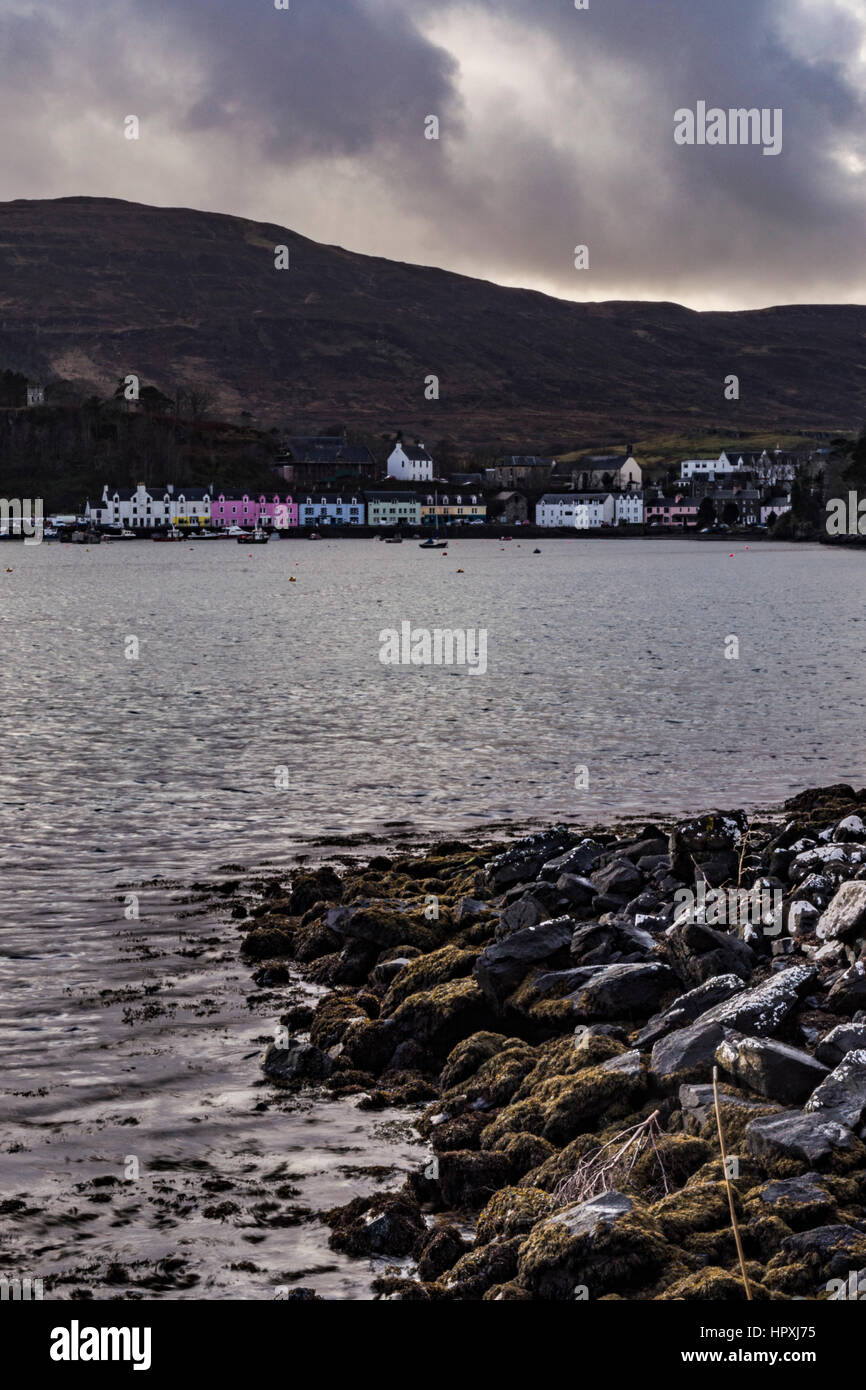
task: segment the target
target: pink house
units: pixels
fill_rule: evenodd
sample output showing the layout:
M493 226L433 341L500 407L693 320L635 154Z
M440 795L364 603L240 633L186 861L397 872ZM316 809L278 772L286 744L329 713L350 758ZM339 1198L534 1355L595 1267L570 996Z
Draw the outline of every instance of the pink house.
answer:
M676 497L675 499L664 498L645 502L644 519L646 524L659 524L663 526L679 528L696 525L699 503L691 498Z
M220 491L215 494L211 503L211 524L214 529L227 528L236 525L245 528L252 528L258 525L282 530L298 526L298 507L290 495L283 496L230 491Z

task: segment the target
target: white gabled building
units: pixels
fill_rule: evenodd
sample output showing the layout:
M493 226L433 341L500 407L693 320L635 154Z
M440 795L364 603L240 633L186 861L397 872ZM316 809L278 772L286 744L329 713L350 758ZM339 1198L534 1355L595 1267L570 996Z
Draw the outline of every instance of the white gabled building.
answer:
M161 488L148 488L141 482L135 489L104 487L101 503L95 504L88 502L85 515L95 525L119 527L126 529L161 529L178 524L201 527L209 525L211 511L211 494L209 489L186 487L176 491L171 483Z
M540 527L550 527L582 529L594 529L614 523L615 509L613 494L595 493L550 493L542 496L536 507L536 525Z
M642 493L627 492L614 495L615 510L614 515L614 524L642 525L644 518L644 506Z
M738 461L732 462L724 451L718 459L689 459L681 462L681 480L688 480L696 477L715 482L716 477L731 474L739 469Z
M420 442L414 445L405 445L398 440L387 462L387 476L404 481L415 482L431 481L433 477L433 459Z

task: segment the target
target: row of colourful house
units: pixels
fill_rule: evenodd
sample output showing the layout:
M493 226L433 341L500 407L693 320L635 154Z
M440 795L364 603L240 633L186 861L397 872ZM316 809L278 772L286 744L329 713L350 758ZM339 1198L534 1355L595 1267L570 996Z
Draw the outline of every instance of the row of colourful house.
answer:
M373 490L336 493L315 490L303 495L211 490L199 488L149 488L140 483L135 489L105 487L99 504L86 503L86 517L93 525L138 530L161 529L174 526L222 529L230 527L284 529L333 525L408 526L435 525L437 517L442 524L484 524L488 510L482 495L460 491L419 495L408 491Z
M588 529L641 524L678 529L697 527L703 499L691 496L645 498L639 493L562 492L544 494L536 505L535 523L540 527ZM740 525L765 525L791 508L788 495L769 496L756 489L716 489L710 497L716 520L721 521L728 515Z

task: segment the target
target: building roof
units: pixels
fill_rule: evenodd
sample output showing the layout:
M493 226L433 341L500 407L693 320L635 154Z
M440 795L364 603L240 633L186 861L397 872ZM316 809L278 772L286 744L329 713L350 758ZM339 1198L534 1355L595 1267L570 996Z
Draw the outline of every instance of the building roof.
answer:
M400 448L406 457L411 461L427 461L432 463L432 457L424 447L419 445L408 445L399 440L395 445L395 449Z
M540 499L541 505L556 505L570 502L603 504L611 494L606 492L588 493L568 492L559 494L553 493L544 494Z
M531 455L529 456L510 456L504 459L497 467L509 466L514 467L552 467L556 462L555 458Z
M411 491L389 490L365 490L364 495L367 501L381 502L396 501L401 501L413 503L417 503L419 499L417 495Z

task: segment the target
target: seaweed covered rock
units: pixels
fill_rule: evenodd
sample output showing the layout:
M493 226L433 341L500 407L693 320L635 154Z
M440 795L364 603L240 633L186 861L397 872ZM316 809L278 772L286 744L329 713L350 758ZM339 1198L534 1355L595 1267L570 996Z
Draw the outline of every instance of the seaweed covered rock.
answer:
M464 950L450 943L436 950L406 962L392 980L381 1006L381 1017L390 1016L409 996L431 989L440 984L468 976L471 972L478 952Z
M724 1269L711 1266L680 1278L658 1295L659 1301L747 1301L748 1296L741 1276ZM775 1294L763 1284L750 1279L751 1298L757 1301L765 1301L773 1298Z
M332 867L324 866L310 872L299 872L293 879L288 907L289 913L294 916L302 916L319 903L340 902L343 892L343 883Z
M522 1237L518 1235L507 1240L476 1247L464 1254L445 1277L443 1281L451 1298L463 1300L481 1300L492 1287L511 1282L517 1273L517 1263Z
M553 1207L553 1198L547 1193L538 1188L510 1186L502 1189L495 1194L483 1209L478 1218L475 1235L475 1245L482 1245L494 1240L501 1240L528 1233L537 1221L550 1214Z
M335 1250L354 1255L386 1255L401 1257L412 1255L426 1231L424 1219L416 1202L403 1193L381 1193L373 1196L356 1198L345 1206L327 1212L325 1219L332 1229L328 1244Z
M241 943L241 953L250 959L259 961L272 958L289 957L293 955L295 939L292 931L284 926L260 926L248 934Z
M438 1051L450 1050L461 1035L480 1031L491 1021L484 997L473 979L467 978L438 985L431 989L411 995L403 1001L386 1022L392 1024L395 1037L399 1040L411 1038L420 1044Z
M460 1085L478 1072L483 1063L508 1048L521 1045L518 1040L501 1033L487 1032L476 1032L458 1042L449 1054L440 1076L440 1084L445 1092Z
M577 1285L587 1288L591 1300L611 1291L622 1292L639 1290L668 1263L672 1255L657 1223L642 1203L614 1190L584 1202L568 1206L537 1223L519 1250L518 1279L536 1298L553 1301L573 1301Z
M499 1152L449 1151L442 1154L435 1160L436 1182L439 1194L439 1209L446 1210L474 1209L486 1204L493 1194L510 1183L513 1175L511 1162L507 1154Z
M769 1263L765 1277L768 1286L787 1295L815 1296L820 1285L831 1279L847 1280L849 1274L866 1264L866 1232L844 1224L837 1224L818 1227L795 1233L783 1241L780 1251Z
M455 1225L439 1225L432 1228L426 1236L422 1237L417 1256L417 1265L418 1277L424 1282L433 1282L438 1280L470 1249Z
M754 1188L749 1192L745 1205L746 1215L752 1219L762 1219L767 1216L777 1216L793 1230L804 1229L824 1223L836 1212L836 1202L821 1175L813 1171L796 1177L769 1181Z

